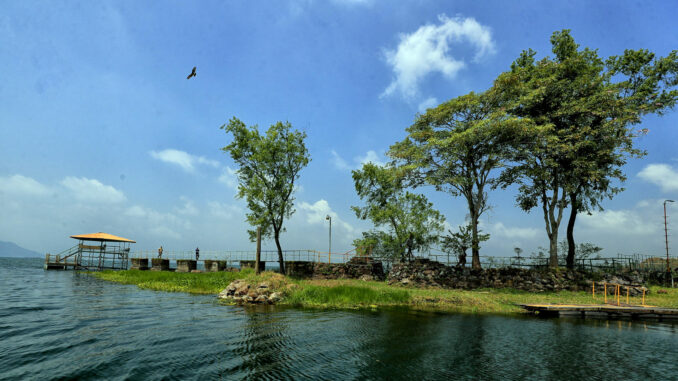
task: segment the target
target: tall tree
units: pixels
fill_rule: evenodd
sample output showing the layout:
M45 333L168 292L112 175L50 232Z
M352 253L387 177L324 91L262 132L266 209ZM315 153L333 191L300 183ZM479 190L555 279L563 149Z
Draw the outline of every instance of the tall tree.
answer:
M366 203L363 207L351 206L357 217L364 220L368 219L372 221L377 229L387 230L374 230L363 233L363 238L355 241L356 246L368 245L382 251L388 256L394 259L401 259L410 258L413 252L425 250L437 241L439 232L443 230L444 217L437 211L424 195L410 193L404 189L402 179L397 176L396 171L393 167L383 167L368 162L359 170L352 171L353 178L357 194Z
M549 264L554 267L558 264L558 232L564 209L569 205L570 213L567 228L568 252L566 263L568 267L573 267L575 258L574 226L578 212L602 209L601 201L623 190L620 185L626 178L621 168L629 157L639 157L645 153L633 147L633 139L642 131L633 131L632 126L640 122L642 115L649 113L662 113L676 104L676 90L668 90L676 84L676 51L665 58L654 59L654 55L646 51L626 51L622 57L611 57L605 64L596 51L585 48L580 50L567 29L552 34L551 41L554 58L547 57L538 62L534 61L535 51L525 51L512 65L510 72L502 74L495 84L514 100L510 112L519 117L528 118L541 128L537 138L520 144L518 148L520 165L513 169L515 174L520 173L520 195L516 198L522 209L527 211L541 204L549 240Z
M405 140L397 143L390 148L389 155L399 163L400 175L405 177L411 186L433 185L436 190L448 192L454 196L462 196L466 199L472 238L472 268L481 268L479 255L480 243L478 224L480 216L488 210L487 195L488 190L500 185L500 177L492 174L497 170L503 168L510 140L520 137L526 129L524 125L526 121L506 114L501 106L500 99L492 89L482 93L472 93L455 98L429 110L424 115L418 115L413 125L407 129L408 135Z
M237 197L246 199L250 211L246 216L248 223L254 227L260 226L262 238L273 236L278 252L280 271L285 274L284 260L280 241L280 233L285 231L284 220L293 214L295 182L299 179L299 173L311 160L304 142L307 134L293 129L289 122L278 122L270 126L264 135L260 134L257 125L248 127L234 116L228 123L220 127L233 136L233 141L221 149L229 154L238 166L237 175L239 180ZM256 239L256 229L248 231L251 240Z

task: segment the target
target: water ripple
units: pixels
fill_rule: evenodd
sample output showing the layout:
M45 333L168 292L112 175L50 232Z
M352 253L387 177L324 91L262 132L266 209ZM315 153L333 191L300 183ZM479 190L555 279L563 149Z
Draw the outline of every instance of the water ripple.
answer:
M593 379L661 379L677 374L678 326L673 324L582 320L545 320L486 316L444 315L395 309L375 311L307 310L266 306L242 307L219 304L213 297L149 291L101 281L83 274L61 271L42 271L40 260L0 259L0 380L87 379L127 380L132 379L164 380L213 379L291 380L302 379L333 380L342 379L481 379L486 380L561 379L570 380Z

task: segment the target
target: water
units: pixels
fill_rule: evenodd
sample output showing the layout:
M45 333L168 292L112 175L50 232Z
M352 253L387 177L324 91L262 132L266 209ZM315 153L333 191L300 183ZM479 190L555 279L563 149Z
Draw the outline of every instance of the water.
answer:
M398 310L376 311L326 311L285 308L248 308L220 305L213 297L148 291L98 280L84 274L42 270L40 259L0 259L0 379L150 379L390 379L426 379L543 380L678 379L678 325L621 321L547 319L435 314Z

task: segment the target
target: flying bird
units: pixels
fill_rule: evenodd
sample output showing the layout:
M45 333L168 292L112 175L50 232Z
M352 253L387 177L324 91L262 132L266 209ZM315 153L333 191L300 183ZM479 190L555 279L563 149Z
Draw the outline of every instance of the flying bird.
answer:
M196 71L197 67L193 67L192 72L188 75L187 79L189 79L196 76Z

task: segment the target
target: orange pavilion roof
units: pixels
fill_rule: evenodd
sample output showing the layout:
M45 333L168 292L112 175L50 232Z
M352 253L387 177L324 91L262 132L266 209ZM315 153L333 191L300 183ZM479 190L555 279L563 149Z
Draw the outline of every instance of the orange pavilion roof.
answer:
M99 241L103 242L107 241L118 242L123 242L136 243L136 241L120 237L106 233L98 232L98 233L75 235L69 237L80 240L91 241Z

